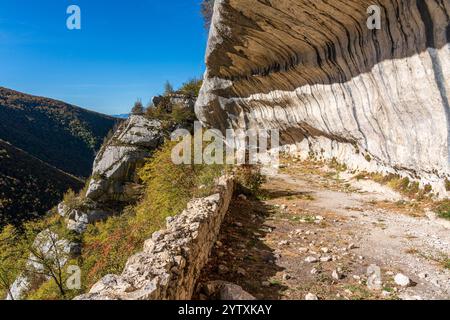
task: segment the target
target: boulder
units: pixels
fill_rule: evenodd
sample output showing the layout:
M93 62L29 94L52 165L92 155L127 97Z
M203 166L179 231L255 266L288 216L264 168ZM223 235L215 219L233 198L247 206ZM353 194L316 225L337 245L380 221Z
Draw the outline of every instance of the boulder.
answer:
M247 292L241 287L235 284L223 281L212 281L203 285L205 293L210 299L223 300L235 301L244 300L256 300L256 298Z
M104 220L113 214L113 210L108 208L101 204L86 198L87 199L79 199L79 203L72 208L67 204L63 202L58 205L58 212L62 217L66 218L67 224L67 228L70 230L80 234L86 231L88 225L100 221Z

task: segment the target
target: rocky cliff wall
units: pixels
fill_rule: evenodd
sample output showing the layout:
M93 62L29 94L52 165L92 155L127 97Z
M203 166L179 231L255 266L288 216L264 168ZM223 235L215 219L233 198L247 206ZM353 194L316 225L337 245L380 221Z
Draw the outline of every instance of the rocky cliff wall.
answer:
M277 128L281 130L282 142L290 151L319 158L334 158L345 163L352 169L399 173L432 185L441 196L446 195L445 182L449 176L450 76L449 20L450 0L276 0L216 0L206 59L207 70L203 87L196 105L197 116L207 125L218 128ZM368 9L372 5L378 5L381 10L381 30L371 30L367 27Z
M218 235L222 222L227 211L233 194L234 184L232 180L223 178L218 186L220 192L207 198L192 200L185 211L179 215L168 220L166 229L156 233L145 243L143 252L137 254L129 259L124 270L121 275L110 275L106 276L91 288L90 293L79 297L76 300L184 300L191 299L200 272L207 262L209 255Z

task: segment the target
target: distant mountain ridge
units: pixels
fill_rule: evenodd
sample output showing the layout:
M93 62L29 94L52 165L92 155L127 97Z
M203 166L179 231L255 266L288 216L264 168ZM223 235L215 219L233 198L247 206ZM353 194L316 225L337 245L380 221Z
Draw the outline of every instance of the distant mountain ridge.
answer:
M84 183L84 178L90 176L94 158L105 138L120 120L116 118L87 110L59 101L47 98L34 96L0 87L0 226L6 223L19 223L30 218L34 214L41 215L54 206L62 199L62 195L70 188L76 190L82 189Z
M112 115L112 117L122 119L128 119L130 115L131 114L118 114L116 115Z

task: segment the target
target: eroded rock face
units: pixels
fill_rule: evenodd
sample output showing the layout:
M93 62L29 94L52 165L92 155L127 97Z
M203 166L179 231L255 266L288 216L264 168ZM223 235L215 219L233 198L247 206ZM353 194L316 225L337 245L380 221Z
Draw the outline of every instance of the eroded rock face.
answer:
M277 128L281 130L282 141L288 151L302 155L326 159L335 158L352 169L399 173L432 185L441 196L446 195L445 180L450 175L449 162L449 119L450 65L449 26L450 4L449 0L317 0L285 0L273 1L251 0L216 0L215 8L206 57L207 70L203 87L196 105L197 116L207 125L217 128ZM367 9L375 4L381 8L381 30L370 30L367 26Z
M153 150L157 148L163 140L163 136L160 121L149 120L143 116L137 115L132 115L115 133L108 143L102 147L94 163L93 175L85 197L97 202L126 202L132 200L139 190L136 174L137 169L144 164L146 158L150 157Z

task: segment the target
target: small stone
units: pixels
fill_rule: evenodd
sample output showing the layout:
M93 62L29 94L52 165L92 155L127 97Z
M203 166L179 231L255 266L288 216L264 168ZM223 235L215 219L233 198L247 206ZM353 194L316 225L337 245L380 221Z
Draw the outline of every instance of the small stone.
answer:
M406 276L402 274L397 274L394 278L395 283L400 286L404 287L408 287L411 283L411 280Z
M422 273L421 273L418 275L420 279L424 279L428 278L428 274L424 272Z
M361 277L357 275L353 275L353 279L356 280L361 280Z
M332 261L332 257L328 256L323 256L325 257L321 257L320 260L322 262L328 262Z
M319 215L315 217L315 220L319 221L323 221L324 219L325 218Z
M270 287L271 286L270 282L267 281L263 281L265 282L262 282L262 286L265 287Z
M247 200L247 196L243 195L245 194L241 194L237 197L241 200L245 200L243 201Z
M283 280L286 281L291 279L292 277L288 274L284 274L283 276Z
M220 248L221 247L223 246L223 243L220 241L216 241L216 246Z
M303 253L307 253L309 250L309 248L308 248L303 247L298 249L299 251L299 252Z
M323 253L329 253L329 249L325 247L324 247L320 249Z
M238 268L237 271L238 274L242 276L246 276L247 275L246 270L242 268Z
M392 294L388 291L384 290L382 292L382 296L384 297L388 297Z
M334 270L332 273L332 278L336 280L338 280L342 279L343 276L342 275L338 270Z
M317 296L317 295L310 293L309 293L305 296L305 300L310 301L315 301L319 300Z
M310 263L317 263L318 261L318 259L316 257L310 256L306 258L305 261L305 262Z
M279 246L285 246L289 245L289 241L285 240L284 241L280 241L279 244Z
M314 268L309 272L313 275L319 274L319 270L315 268Z
M219 274L224 274L228 273L229 269L224 265L219 265L218 270Z

